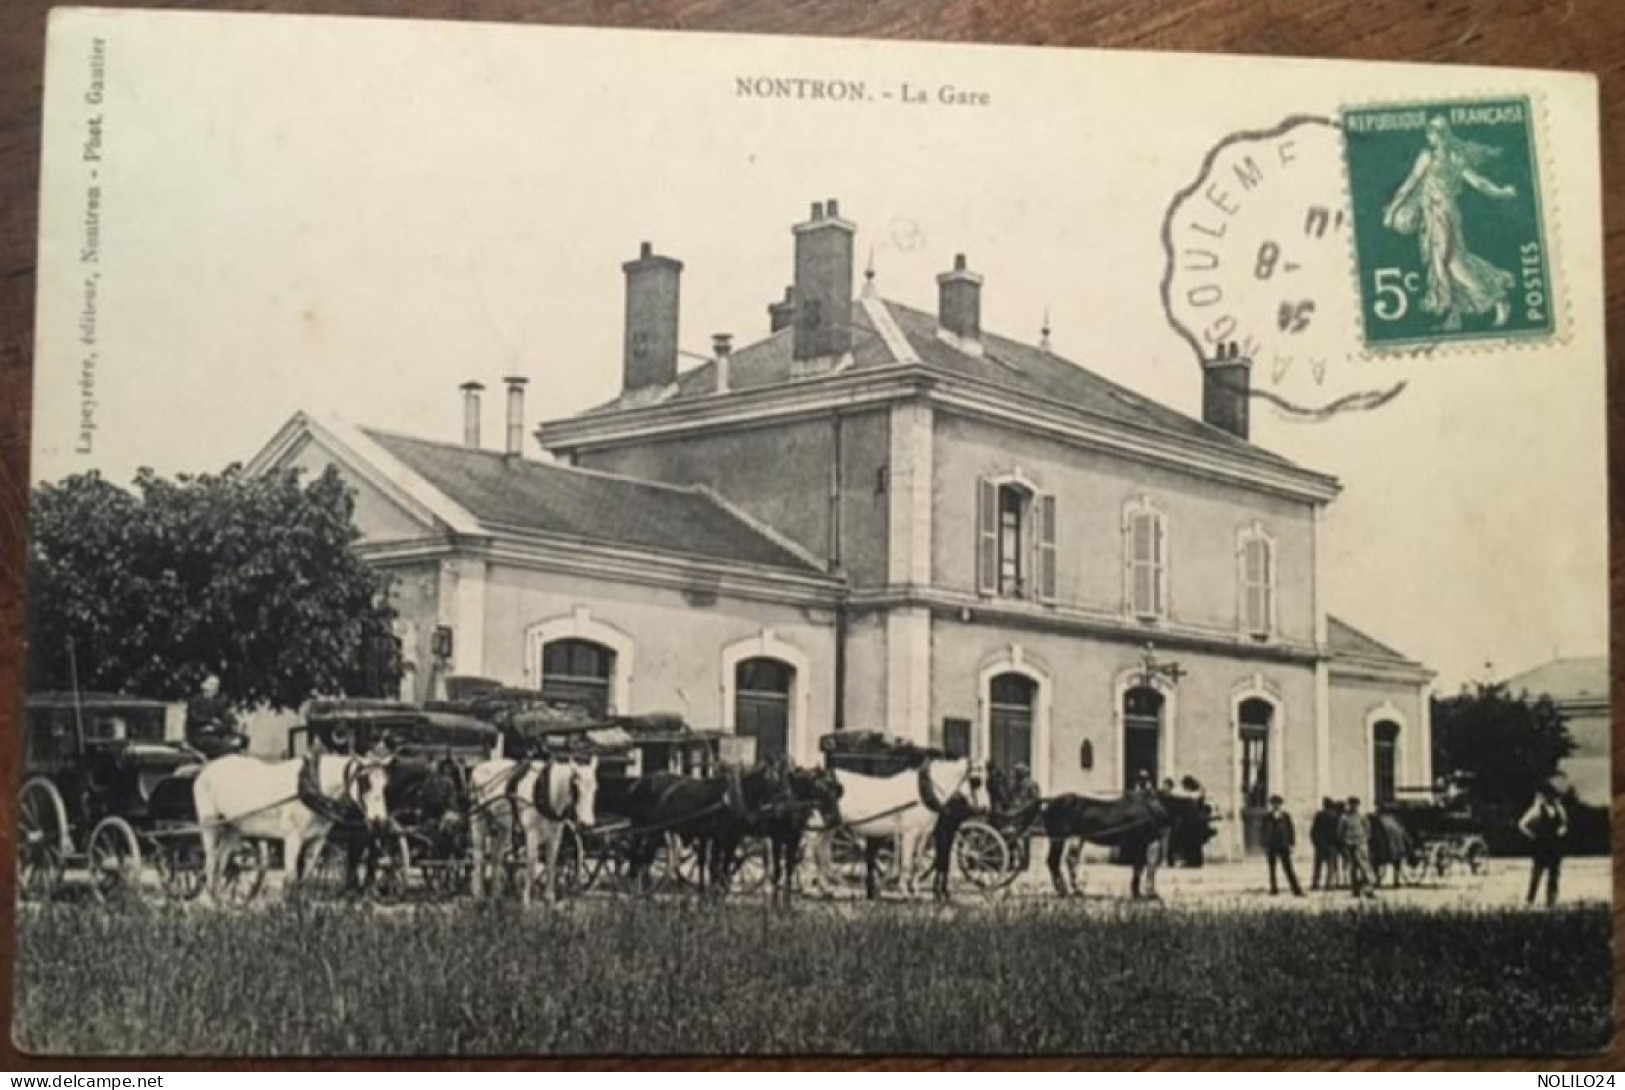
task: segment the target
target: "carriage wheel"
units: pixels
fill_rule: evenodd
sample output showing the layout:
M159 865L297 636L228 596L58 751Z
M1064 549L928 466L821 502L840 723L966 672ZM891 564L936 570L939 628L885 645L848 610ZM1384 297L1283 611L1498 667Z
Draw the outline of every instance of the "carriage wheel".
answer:
M239 840L232 848L225 859L222 869L222 896L226 902L235 905L243 905L253 900L262 887L269 867L269 847L264 841Z
M46 900L53 896L60 884L65 861L72 851L67 816L61 794L51 781L36 777L24 783L19 796L17 863L17 895L24 900Z
M740 853L730 879L729 891L744 894L752 894L760 891L767 883L771 870L771 860L769 844L765 839L750 838L741 845Z
M167 898L177 901L195 900L203 891L205 884L204 861L201 841L192 836L171 834L158 839L153 854L161 888Z
M1480 837L1472 837L1467 840L1463 849L1463 860L1468 868L1470 873L1476 876L1485 874L1488 868L1489 852L1487 842Z
M1448 843L1441 841L1429 846L1429 860L1431 868L1438 878L1443 879L1447 877L1454 861L1454 851Z
M124 818L113 816L104 819L95 826L87 843L86 860L93 891L99 900L105 902L131 895L139 890L142 861L139 840L132 826Z
M827 833L827 851L823 852L824 865L822 877L825 887L863 890L865 882L865 856L866 840L850 828L841 826ZM896 852L893 841L887 841L882 846L877 857L880 884L884 886L890 882Z
M325 898L339 898L347 892L351 880L349 872L348 845L341 839L330 835L321 844L318 855L310 862L303 883L303 892ZM365 859L359 861L354 878L355 888L360 891L367 888L368 874ZM291 866L286 877L289 882L296 882L299 871ZM307 853L310 849L308 845L302 850Z
M1008 844L996 830L981 821L971 820L964 823L957 832L953 848L954 857L961 874L981 891L990 895L1007 885L1014 873Z

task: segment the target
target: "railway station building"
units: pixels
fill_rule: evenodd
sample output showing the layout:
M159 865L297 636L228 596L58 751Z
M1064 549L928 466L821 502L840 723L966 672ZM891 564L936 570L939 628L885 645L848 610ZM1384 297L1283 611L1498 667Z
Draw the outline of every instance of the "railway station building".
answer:
M855 279L855 226L828 200L790 231L791 269L784 292L766 289L766 334L743 345L717 335L706 363L679 370L682 263L647 244L626 263L621 393L610 402L535 429L544 457L527 457L523 378L509 380L504 443L480 442L481 390L467 383L463 439L402 436L299 413L260 451L251 468L337 466L356 490L361 553L392 576L410 698L436 697L454 676L490 678L629 713L664 711L755 738L758 751L816 762L818 736L839 729L881 730L1005 765L1027 763L1046 792L1118 793L1138 776L1198 778L1225 816L1215 851L1233 856L1253 849L1267 796L1279 792L1303 821L1325 795L1381 801L1403 786L1432 782L1428 668L1326 612L1324 516L1339 483L1249 442L1250 361L1223 349L1205 366L1201 419L1171 410L1050 351L982 328L983 279L961 254L944 263L932 308L906 305Z

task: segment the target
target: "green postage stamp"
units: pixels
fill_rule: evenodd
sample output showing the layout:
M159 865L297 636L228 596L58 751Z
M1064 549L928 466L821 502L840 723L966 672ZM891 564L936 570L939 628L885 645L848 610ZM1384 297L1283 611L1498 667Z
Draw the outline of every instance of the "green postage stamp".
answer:
M1519 97L1347 108L1341 114L1353 220L1364 343L1371 350L1459 341L1537 338L1555 333L1554 303L1529 99Z

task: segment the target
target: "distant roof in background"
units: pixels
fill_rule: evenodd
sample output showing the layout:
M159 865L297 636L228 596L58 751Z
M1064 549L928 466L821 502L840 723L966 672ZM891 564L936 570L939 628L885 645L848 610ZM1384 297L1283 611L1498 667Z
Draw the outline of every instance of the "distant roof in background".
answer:
M938 337L936 315L875 296L853 302L850 320L853 328L852 369L900 364L863 304L879 304L907 340L921 367L934 372L985 383L1040 398L1132 426L1221 447L1231 453L1276 466L1294 466L1291 461L1199 420L1168 408L1045 349L983 331L983 352L979 357ZM732 352L729 370L729 390L745 391L805 381L792 375L793 330L788 328ZM709 361L678 375L673 391L658 401L663 404L709 396L715 388L715 363ZM649 405L646 397L618 398L582 413L588 417Z
M1337 617L1327 615L1327 635L1328 645L1334 656L1388 661L1396 665L1402 665L1422 669L1421 664L1355 628Z
M1527 691L1533 695L1546 694L1558 701L1577 699L1608 699L1611 691L1610 683L1609 660L1607 656L1559 657L1547 663L1506 679L1505 685L1513 693Z
M483 523L713 559L826 574L809 559L756 526L712 494L701 490L642 481L605 473L505 456L499 452L425 440L364 428L363 432L400 462Z

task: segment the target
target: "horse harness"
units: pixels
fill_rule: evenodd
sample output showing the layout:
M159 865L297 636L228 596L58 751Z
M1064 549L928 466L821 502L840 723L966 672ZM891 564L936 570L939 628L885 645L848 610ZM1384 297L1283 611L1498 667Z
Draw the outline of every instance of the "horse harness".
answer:
M351 756L345 765L341 798L336 800L326 797L321 790L319 771L319 755L307 754L301 765L296 783L296 793L293 799L281 801L298 801L320 817L336 825L351 824L356 817L362 816L362 806L358 790L352 798L352 789L358 789L363 771L363 763L358 757Z

